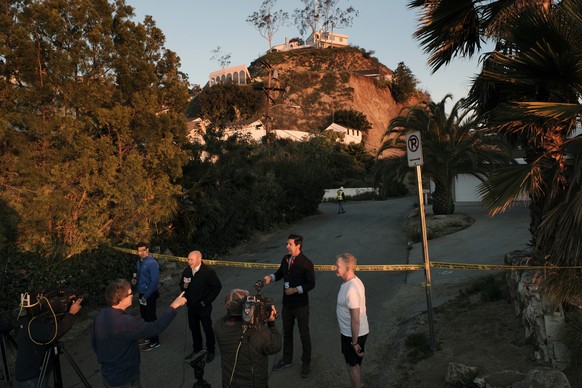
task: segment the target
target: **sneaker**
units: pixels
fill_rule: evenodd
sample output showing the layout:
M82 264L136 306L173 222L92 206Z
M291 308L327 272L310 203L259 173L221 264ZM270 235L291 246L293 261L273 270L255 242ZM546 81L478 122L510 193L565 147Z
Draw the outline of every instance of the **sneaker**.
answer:
M276 364L274 365L273 370L276 371L287 368L292 366L292 363L290 362L286 362L285 360L281 360Z
M301 369L301 377L304 378L308 377L308 376L310 373L311 369L309 364L303 363Z
M160 342L152 342L154 343L150 343L142 348L142 351L149 351L156 348L160 346Z
M208 352L206 359L206 362L209 363L213 361L215 357L215 353L213 352Z
M140 339L142 340L138 340L138 344L141 345L147 345L151 342L150 341L149 339Z

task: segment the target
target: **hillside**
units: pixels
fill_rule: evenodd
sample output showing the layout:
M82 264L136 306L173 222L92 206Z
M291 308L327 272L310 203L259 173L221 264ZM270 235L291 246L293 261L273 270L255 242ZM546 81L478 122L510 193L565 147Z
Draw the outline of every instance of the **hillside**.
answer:
M390 120L398 114L404 105L414 102L410 101L405 104L397 104L392 97L389 85L393 72L363 50L351 47L328 49L307 49L284 52L270 53L254 61L249 68L252 77L266 84L268 73L264 61L278 71L278 80L271 81L271 86L280 89L270 92L274 108L270 112L273 122L273 128L295 129L314 132L321 128L334 111L342 109L352 109L364 113L373 127L364 136L365 148L373 154L381 144L382 138ZM426 99L427 95L419 94L415 98ZM301 109L291 108L289 104L300 105Z

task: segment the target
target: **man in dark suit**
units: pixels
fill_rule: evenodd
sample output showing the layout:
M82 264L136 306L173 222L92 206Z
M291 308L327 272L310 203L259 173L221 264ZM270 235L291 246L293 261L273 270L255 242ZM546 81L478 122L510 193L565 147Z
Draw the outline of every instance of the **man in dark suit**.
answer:
M188 267L183 271L180 283L181 290L185 292L185 296L187 300L189 327L192 333L193 341L193 352L186 357L187 360L191 359L195 354L203 349L203 343L201 329L201 324L206 338L207 362L211 362L215 357L215 338L213 329L211 316L212 312L212 303L220 293L222 286L220 281L214 270L202 262L202 253L199 251L191 251L188 256Z
M292 233L287 240L287 250L288 254L284 256L279 267L275 273L264 277L264 281L266 285L273 281L284 280L284 287L282 315L284 338L284 352L282 360L274 366L273 370L278 370L292 366L293 356L293 332L296 319L298 327L303 350L302 359L301 376L305 378L310 374L311 352L311 343L309 329L309 303L308 294L315 286L315 275L313 263L302 253L303 237Z

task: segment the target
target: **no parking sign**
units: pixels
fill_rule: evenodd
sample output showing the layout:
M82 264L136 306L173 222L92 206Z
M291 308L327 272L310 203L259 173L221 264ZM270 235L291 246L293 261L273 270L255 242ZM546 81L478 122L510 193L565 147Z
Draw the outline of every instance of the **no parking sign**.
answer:
M408 163L409 167L422 166L423 164L423 159L421 139L421 135L419 131L416 131L406 135L406 143Z

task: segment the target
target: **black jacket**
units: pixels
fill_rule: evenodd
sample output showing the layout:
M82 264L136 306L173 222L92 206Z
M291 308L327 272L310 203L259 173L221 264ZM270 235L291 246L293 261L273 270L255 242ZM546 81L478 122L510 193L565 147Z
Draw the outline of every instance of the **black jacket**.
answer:
M290 270L288 270L290 255L285 255L277 271L274 273L276 282L281 279L289 283L290 288L301 286L303 290L302 294L297 293L290 295L283 294L282 305L292 308L300 307L309 305L308 292L312 290L315 286L315 273L313 263L301 252L294 260Z
M222 288L221 282L213 269L202 262L200 268L193 277L192 270L189 266L182 272L182 276L180 280L180 289L185 292L184 297L188 300L187 305L190 307L209 306L216 298L219 294ZM185 283L184 280L185 278L191 278L188 288L183 287Z

